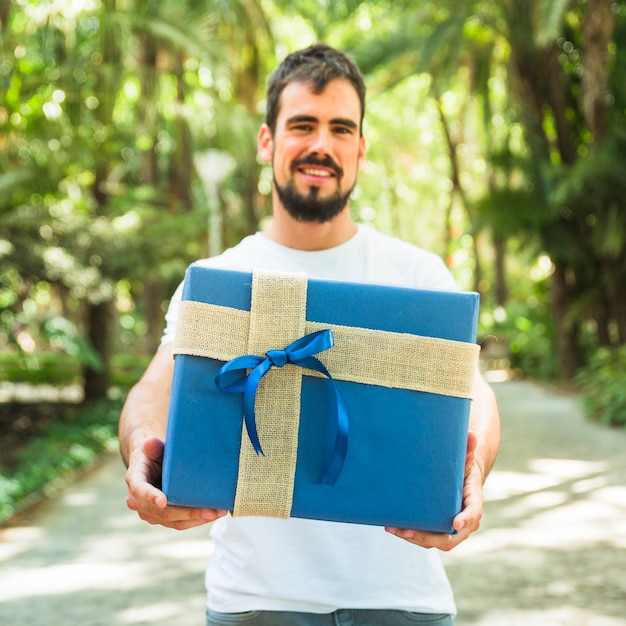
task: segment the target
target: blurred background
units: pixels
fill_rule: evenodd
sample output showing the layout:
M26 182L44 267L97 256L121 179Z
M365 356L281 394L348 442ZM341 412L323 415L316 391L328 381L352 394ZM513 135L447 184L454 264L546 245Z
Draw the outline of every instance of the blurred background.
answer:
M155 3L132 0L0 0L0 497L0 521L30 498L115 445L116 421L126 390L138 379L159 341L168 300L192 260L218 253L264 225L270 214L271 169L257 158L256 133L263 119L266 76L288 52L321 40L346 51L361 66L368 88L365 130L370 150L351 203L355 219L435 252L444 258L461 286L481 293L480 338L486 370L550 382L581 394L589 417L618 427L626 424L626 11L626 3L603 0L436 0L288 0L163 0Z

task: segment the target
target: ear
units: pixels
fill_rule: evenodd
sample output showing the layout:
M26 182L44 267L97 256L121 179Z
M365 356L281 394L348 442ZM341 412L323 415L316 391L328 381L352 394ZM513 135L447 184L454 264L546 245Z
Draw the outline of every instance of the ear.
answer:
M270 163L272 161L273 153L273 140L271 132L268 126L264 123L260 127L257 140L258 150L260 156L266 163Z
M359 170L362 168L365 162L368 143L365 136L361 136L360 139L358 159L357 166Z

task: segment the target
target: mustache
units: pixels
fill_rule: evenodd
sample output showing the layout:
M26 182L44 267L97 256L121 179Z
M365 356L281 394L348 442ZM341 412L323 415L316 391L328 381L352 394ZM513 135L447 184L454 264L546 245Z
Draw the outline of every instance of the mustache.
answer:
M343 176L343 170L331 157L327 156L321 158L314 155L309 155L295 160L291 166L291 170L295 171L298 167L308 165L325 167L330 169L336 173L338 177Z

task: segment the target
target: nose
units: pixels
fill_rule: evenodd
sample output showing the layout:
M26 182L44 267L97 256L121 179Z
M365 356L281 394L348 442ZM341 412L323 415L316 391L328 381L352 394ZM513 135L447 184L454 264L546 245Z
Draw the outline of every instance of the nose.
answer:
M312 142L310 148L311 153L322 155L329 155L330 151L330 146L331 134L328 129L322 128L318 128L316 132L312 138Z

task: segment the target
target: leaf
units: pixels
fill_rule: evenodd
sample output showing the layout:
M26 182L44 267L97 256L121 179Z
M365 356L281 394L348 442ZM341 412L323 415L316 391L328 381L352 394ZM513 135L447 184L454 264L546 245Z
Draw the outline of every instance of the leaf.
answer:
M26 166L15 170L0 173L0 212L4 211L8 211L14 208L11 198L13 192L25 187L35 179L37 174L34 168Z
M572 0L541 0L535 3L535 22L536 26L535 41L539 47L543 47L557 39L562 34L564 17Z

